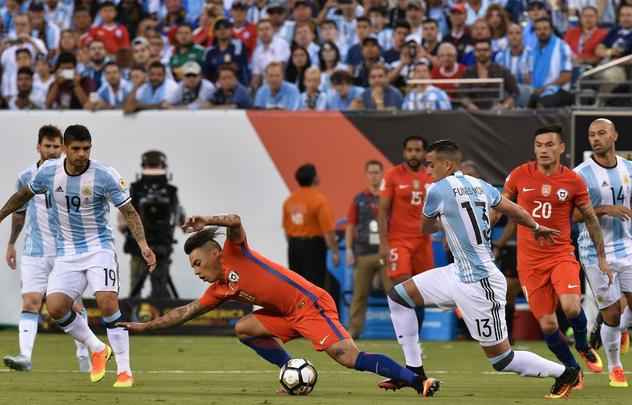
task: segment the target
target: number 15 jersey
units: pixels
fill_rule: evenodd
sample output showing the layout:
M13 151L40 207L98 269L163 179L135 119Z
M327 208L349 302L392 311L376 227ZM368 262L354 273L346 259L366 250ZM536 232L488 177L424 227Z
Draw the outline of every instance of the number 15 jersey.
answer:
M88 167L83 173L76 175L69 175L65 168L65 158L46 161L34 175L28 186L34 194L47 194L49 201L47 205L54 222L58 227L57 236L57 256L71 256L101 250L114 250L112 230L109 224L109 200L118 208L131 201L127 183L121 177L114 169L94 160L89 161Z
M560 170L549 176L538 170L535 162L530 162L519 166L512 171L508 177L503 190L508 194L516 197L517 204L524 208L540 225L559 230L560 234L553 243L536 240L533 231L523 226L518 226L517 233L517 257L518 271L529 271L535 269L547 269L558 263L570 261L575 262L574 249L571 238L571 229L572 213L575 207L586 205L590 203L587 187L583 179L577 174L565 166L560 166Z

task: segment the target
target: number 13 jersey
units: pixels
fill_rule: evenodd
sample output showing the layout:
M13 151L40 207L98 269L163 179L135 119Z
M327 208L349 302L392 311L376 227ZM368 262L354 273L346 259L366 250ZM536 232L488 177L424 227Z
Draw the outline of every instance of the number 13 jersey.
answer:
M86 169L83 173L76 175L69 175L65 168L65 158L46 161L34 175L28 186L34 194L47 194L50 200L48 206L53 222L58 225L57 240L57 256L71 256L101 250L114 250L112 230L109 224L109 200L118 208L131 201L128 185L115 169L104 165L98 161L90 160Z
M553 243L536 240L532 230L522 226L518 226L517 233L517 257L518 271L530 271L534 269L547 269L553 267L557 263L570 261L575 262L574 249L571 238L571 227L573 209L590 203L586 184L580 176L565 166L560 166L559 171L549 176L538 170L535 162L530 162L519 166L512 171L508 177L503 192L515 197L515 201L529 213L540 225L559 230L560 234Z

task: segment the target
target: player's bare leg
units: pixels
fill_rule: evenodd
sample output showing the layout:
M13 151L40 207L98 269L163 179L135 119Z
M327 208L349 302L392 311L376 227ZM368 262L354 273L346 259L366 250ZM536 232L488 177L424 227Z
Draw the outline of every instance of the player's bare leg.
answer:
M573 329L574 333L576 349L583 359L587 367L593 372L598 373L603 370L603 363L597 352L589 346L588 341L587 320L581 305L581 297L577 294L561 294L559 297L561 307Z
M76 340L86 345L89 349L92 355L92 359L91 382L98 382L102 380L105 374L105 368L107 361L110 357L112 352L108 346L97 338L95 334L91 331L85 319L79 316L72 310L73 300L74 299L63 293L57 293L47 294L47 305L49 313L59 327Z
M108 339L115 355L115 359L117 364L117 379L113 386L116 388L128 388L133 386L133 377L130 365L130 355L129 334L128 329L115 325L124 320L119 308L118 296L115 292L109 291L99 291L95 293L97 305L101 312L103 323L106 327Z
M385 355L372 353L360 352L352 339L344 339L333 344L326 349L327 354L344 367L361 371L368 371L388 378L395 381L402 381L404 386L408 386L414 388L418 393L424 397L432 396L439 390L439 381L434 379L427 378L423 378L405 367L400 366L399 364Z
M291 355L282 347L280 339L276 338L271 332L267 330L263 324L259 321L255 315L251 313L240 319L235 326L235 332L240 342L254 350L260 356L269 362L276 365L280 368L291 359Z

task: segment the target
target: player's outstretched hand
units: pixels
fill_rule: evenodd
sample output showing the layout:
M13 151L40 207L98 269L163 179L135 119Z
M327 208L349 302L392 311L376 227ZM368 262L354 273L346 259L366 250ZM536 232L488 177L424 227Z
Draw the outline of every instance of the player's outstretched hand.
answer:
M155 269L157 264L157 260L155 255L153 251L148 247L144 249L142 249L142 255L148 267L148 272L153 272Z
M544 240L549 242L553 244L555 237L559 236L560 232L559 230L550 228L543 226L540 225L538 229L534 231L535 238L538 240Z
M608 286L612 285L613 279L613 275L605 258L599 258L599 265L600 271L606 274L608 278L609 281Z
M191 233L201 231L207 224L206 218L202 216L194 216L187 218L183 226L183 231L186 233Z
M613 205L608 207L606 214L619 219L623 221L628 221L632 220L632 209L626 207L621 205Z
M16 270L16 250L14 245L10 244L7 246L6 257L6 261L8 265L12 270Z
M146 331L147 329L147 324L145 323L131 322L117 322L115 325L118 327L122 327L133 333L141 333Z

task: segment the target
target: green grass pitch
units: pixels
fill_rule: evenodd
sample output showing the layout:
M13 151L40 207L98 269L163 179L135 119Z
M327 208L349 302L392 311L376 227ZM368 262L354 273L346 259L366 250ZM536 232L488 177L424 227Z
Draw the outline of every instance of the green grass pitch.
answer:
M15 405L83 404L90 405L164 405L169 404L242 405L320 404L324 405L407 404L420 400L410 388L396 393L379 391L376 386L380 377L345 369L338 365L325 354L314 352L307 341L293 341L286 347L295 356L310 359L319 371L319 380L314 392L307 397L293 397L276 394L278 371L233 338L195 336L191 337L132 336L132 363L136 384L132 389L115 389L111 387L115 377L114 360L109 365L110 372L100 384L90 384L88 374L78 374L73 341L67 335L38 335L33 359L34 368L32 373L17 373L3 368L0 372L0 405ZM475 342L424 343L426 372L442 381L441 390L436 397L424 400L439 404L474 404L478 405L551 403L542 399L552 383L551 379L522 378L511 374L495 373ZM570 400L575 404L632 405L632 388L614 389L607 386L608 379L606 373L598 375L587 374L585 390L573 392ZM361 350L386 353L401 362L402 356L395 341L358 341ZM13 330L0 331L0 355L13 354L17 349L17 332ZM550 358L545 346L539 342L520 342L516 348L527 348ZM632 353L623 356L624 363L632 364Z

